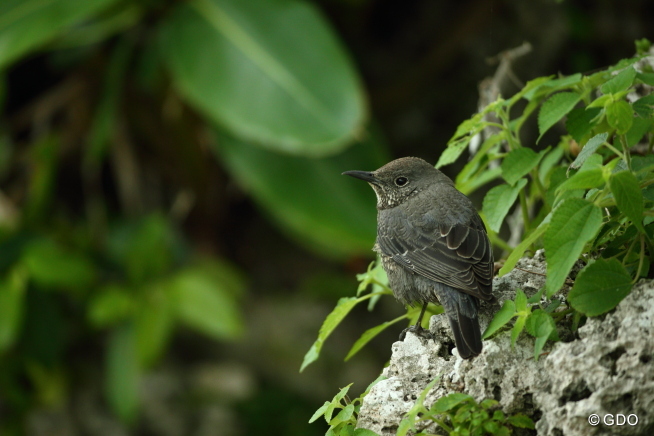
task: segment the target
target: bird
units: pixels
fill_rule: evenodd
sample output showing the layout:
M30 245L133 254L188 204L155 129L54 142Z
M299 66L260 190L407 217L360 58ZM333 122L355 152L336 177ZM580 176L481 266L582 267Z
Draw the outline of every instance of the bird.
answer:
M392 161L374 171L346 171L341 173L368 182L377 195L377 237L373 249L379 256L395 298L409 307L422 303L422 309L416 324L402 331L401 341L408 330L420 335L429 334L420 325L429 302L440 302L448 318L458 353L465 360L481 354L482 345L478 314L480 300L493 301L492 284L494 265L492 248L483 222L470 200L456 188L452 180L425 160L415 157L404 157Z

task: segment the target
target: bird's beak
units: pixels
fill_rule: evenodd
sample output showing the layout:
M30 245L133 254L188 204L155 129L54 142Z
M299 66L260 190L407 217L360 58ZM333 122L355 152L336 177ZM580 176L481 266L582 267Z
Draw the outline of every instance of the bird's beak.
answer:
M372 172L354 170L352 171L347 171L342 173L342 175L347 175L375 184L379 184L379 180L376 178Z

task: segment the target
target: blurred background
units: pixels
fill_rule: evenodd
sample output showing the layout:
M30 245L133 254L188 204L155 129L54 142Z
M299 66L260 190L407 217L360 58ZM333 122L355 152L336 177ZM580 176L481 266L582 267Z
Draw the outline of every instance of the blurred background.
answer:
M349 393L358 395L378 376L402 327L390 328L345 364L342 358L364 330L403 314L405 308L386 297L372 313L358 307L325 343L319 359L299 374L303 358L338 298L356 294L357 278L374 258L375 196L365 184L339 176L344 170L374 170L391 159L411 155L435 162L459 124L473 114L484 99L483 80L496 74L500 53L530 42L531 50L513 60L500 91L506 97L537 76L593 71L635 54L634 40L653 36L654 3L646 0L603 1L437 0L191 0L0 0L0 391L0 435L322 435L328 427L322 420L308 425L312 413L343 386L355 382ZM444 168L452 177L462 162ZM480 205L484 192L474 192L471 197Z

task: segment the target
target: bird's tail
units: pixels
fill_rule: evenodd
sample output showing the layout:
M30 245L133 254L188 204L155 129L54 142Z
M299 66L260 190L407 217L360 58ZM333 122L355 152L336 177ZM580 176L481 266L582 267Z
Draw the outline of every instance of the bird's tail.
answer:
M454 304L449 304L446 310L451 328L455 339L455 343L459 354L463 359L468 359L476 356L480 354L482 350L481 332L477 315L477 310L478 304L475 297L456 290L456 298L452 299Z

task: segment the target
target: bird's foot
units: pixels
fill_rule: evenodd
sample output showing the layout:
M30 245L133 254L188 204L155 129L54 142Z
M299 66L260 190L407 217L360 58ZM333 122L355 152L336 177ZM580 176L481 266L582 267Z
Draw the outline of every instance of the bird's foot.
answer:
M405 329L400 333L399 340L404 341L407 332L410 332L421 338L428 340L433 339L433 335L428 329L424 329L421 325L411 325Z

